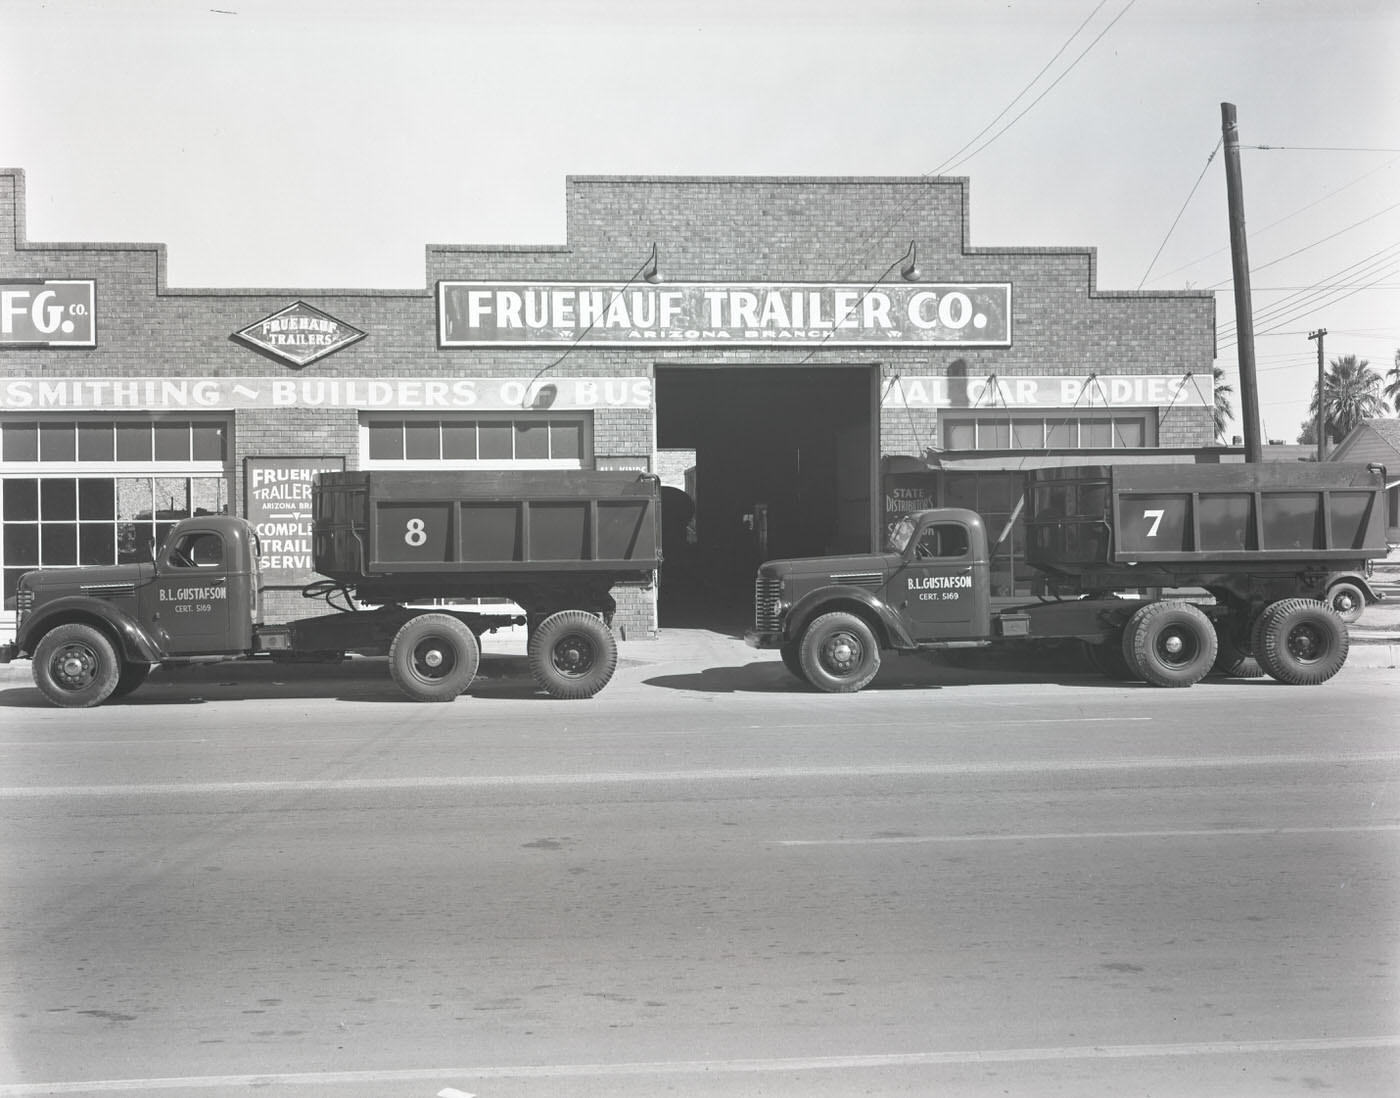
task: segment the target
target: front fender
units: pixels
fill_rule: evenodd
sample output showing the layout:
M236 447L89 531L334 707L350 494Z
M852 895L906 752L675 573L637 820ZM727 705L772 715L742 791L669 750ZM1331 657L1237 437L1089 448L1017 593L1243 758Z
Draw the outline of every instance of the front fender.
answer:
M787 610L782 625L784 641L795 641L801 636L809 623L821 614L838 611L854 612L877 623L877 636L884 646L897 649L912 650L917 646L899 614L874 592L866 588L840 585L818 588L802 596Z
M1328 574L1323 585L1324 596L1331 587L1340 582L1350 583L1361 590L1368 603L1378 602L1384 600L1385 596L1383 592L1377 592L1372 586L1368 577L1358 572L1339 572Z
M84 596L68 596L47 603L27 616L15 640L15 649L26 655L31 655L44 634L57 625L76 622L104 627L119 643L124 657L134 662L159 663L164 657L154 640L138 621L107 603Z

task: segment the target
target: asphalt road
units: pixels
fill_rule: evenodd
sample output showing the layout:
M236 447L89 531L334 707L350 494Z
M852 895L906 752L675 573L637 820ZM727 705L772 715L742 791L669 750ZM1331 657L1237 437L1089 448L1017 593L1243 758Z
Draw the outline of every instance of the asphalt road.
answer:
M13 671L0 680L0 960L0 1096L72 1094L424 1096L691 1095L1392 1095L1399 1092L1400 758L1395 671L1349 667L1322 688L1211 681L1181 691L1122 685L1072 673L942 671L921 660L894 660L873 689L839 698L797 690L775 659L718 637L685 652L633 642L616 680L587 703L535 697L518 659L489 656L472 694L446 706L404 703L372 660L320 674L255 665L159 676L126 702L82 712L53 710Z

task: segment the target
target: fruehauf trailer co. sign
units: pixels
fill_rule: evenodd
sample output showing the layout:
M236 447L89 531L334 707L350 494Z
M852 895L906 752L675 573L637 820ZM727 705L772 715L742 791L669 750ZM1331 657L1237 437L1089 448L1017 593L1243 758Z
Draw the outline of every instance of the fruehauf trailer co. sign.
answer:
M935 344L955 346L1008 346L1011 341L1011 284L937 284L883 285L787 283L709 283L651 284L443 281L438 284L439 346L452 347L551 344L609 345L649 342L696 345L806 345Z

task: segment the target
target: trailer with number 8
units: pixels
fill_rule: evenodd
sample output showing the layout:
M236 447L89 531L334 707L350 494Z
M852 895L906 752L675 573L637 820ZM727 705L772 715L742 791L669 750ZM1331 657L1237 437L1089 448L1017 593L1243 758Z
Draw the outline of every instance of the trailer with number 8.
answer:
M655 477L623 472L558 471L400 471L320 473L313 489L313 561L320 578L301 591L305 597L324 601L332 612L279 623L263 623L257 534L240 518L211 515L180 520L150 563L39 570L19 577L16 640L0 648L0 662L29 657L36 685L53 703L67 707L88 707L135 690L156 665L261 657L287 662L338 660L350 653L388 657L389 674L404 694L417 701L449 702L467 690L479 666L481 636L506 626L525 625L529 668L538 686L556 698L590 698L608 683L617 665L613 588L654 584L660 560L659 486ZM479 604L484 598L511 607L495 613Z
M1345 623L1330 606L1329 591L1339 575L1365 576L1373 559L1385 556L1385 470L1378 465L1298 464L1131 464L1041 469L1027 473L1024 498L1025 562L1039 574L1034 599L991 597L989 537L978 514L958 508L924 510L901 519L882 554L766 562L757 574L751 646L778 649L791 672L821 690L856 691L875 678L882 650L1028 649L1077 646L1099 671L1160 686L1191 686L1213 670L1225 674L1265 673L1284 683L1315 684L1331 678L1344 664L1350 642Z

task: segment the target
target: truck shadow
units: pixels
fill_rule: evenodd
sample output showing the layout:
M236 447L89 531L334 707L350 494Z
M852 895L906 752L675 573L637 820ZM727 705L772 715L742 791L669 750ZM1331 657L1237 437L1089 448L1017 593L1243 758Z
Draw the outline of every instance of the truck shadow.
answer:
M923 690L990 685L1036 685L1121 690L1158 690L1146 683L1111 679L1072 660L1021 661L1021 665L994 657L971 657L955 665L919 654L886 656L875 680L863 689L862 693ZM740 665L711 667L695 672L659 675L642 680L645 685L671 690L718 694L729 693L814 694L819 692L790 673L779 660L761 660ZM1273 683L1268 679L1231 679L1210 677L1196 685L1229 684L1250 686Z
M358 658L339 663L278 664L265 660L231 661L227 663L155 669L146 683L126 697L106 700L101 707L150 707L281 699L320 699L371 704L419 704L406 697L391 680L385 659ZM556 700L539 688L532 676L525 655L483 653L478 673L461 699L484 697L547 701ZM54 708L26 676L0 686L0 709ZM619 660L619 669L639 665L637 661Z

